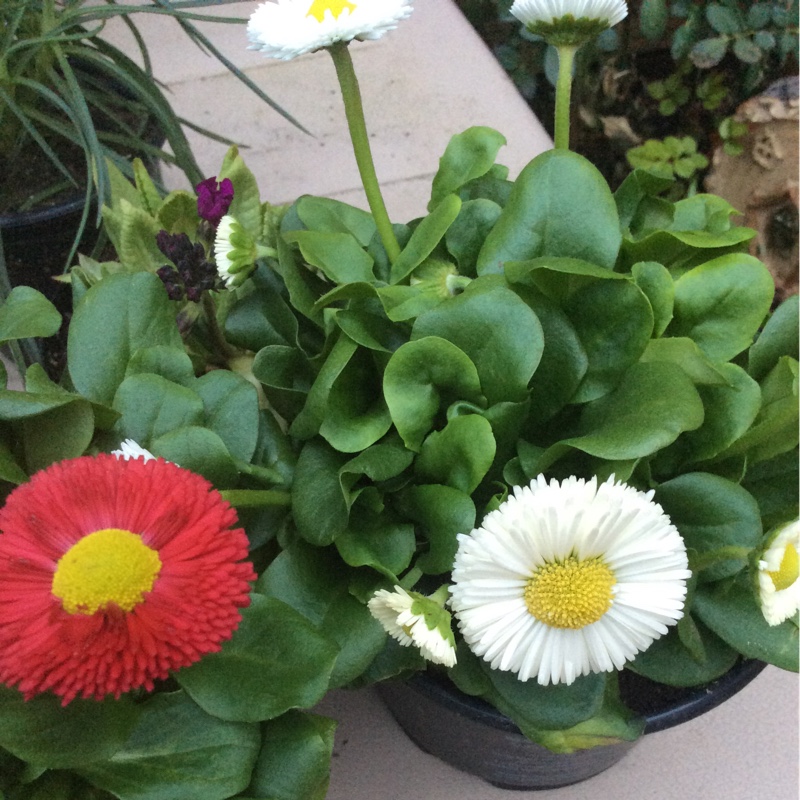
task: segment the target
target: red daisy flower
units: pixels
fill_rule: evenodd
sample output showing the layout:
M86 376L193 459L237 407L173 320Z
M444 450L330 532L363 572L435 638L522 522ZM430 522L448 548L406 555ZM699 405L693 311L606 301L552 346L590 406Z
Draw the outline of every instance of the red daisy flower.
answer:
M240 623L240 608L248 606L250 584L256 576L247 558L249 542L232 509L203 477L162 460L120 459L105 454L56 463L13 490L0 513L0 682L18 687L27 699L48 690L61 697L64 706L77 696L98 699L140 687L152 691L154 682L220 648Z

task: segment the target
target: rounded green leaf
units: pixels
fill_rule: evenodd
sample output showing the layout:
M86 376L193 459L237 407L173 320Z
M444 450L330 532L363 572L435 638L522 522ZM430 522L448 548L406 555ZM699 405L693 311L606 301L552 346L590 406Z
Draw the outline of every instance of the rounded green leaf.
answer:
M138 710L128 697L100 703L94 700L76 699L65 707L61 706L60 699L51 694L43 694L26 701L17 689L0 686L0 746L19 758L42 767L57 769L68 768L108 759L123 746L137 720Z
M231 640L224 644L221 651L204 656L200 661L175 673L177 680L196 703L208 713L223 720L250 722L275 718L291 708L310 707L321 699L328 687L328 680L338 652L338 647L321 633L308 619L284 603L274 598L253 593L250 606L242 611L242 619Z
M776 626L768 626L749 581L742 580L736 582L733 587L710 585L698 588L693 606L698 617L721 638L746 657L762 660L781 668L795 672L799 670L800 643L796 621L790 619Z
M703 556L725 548L742 548L745 554L739 558L731 558L716 562L701 573L701 579L716 580L733 575L745 567L748 553L761 542L762 528L760 510L754 498L739 485L721 477L709 473L697 472L685 474L661 484L656 490L655 499L663 508L684 539L687 549Z
M734 364L727 363L719 366L721 372L727 380L727 384L702 386L698 387L705 409L705 420L699 429L687 433L684 441L690 461L695 462L711 459L722 452L747 432L760 411L761 405L761 391L757 383L741 368Z
M388 363L384 375L384 394L393 422L407 447L418 452L424 438L434 425L437 414L456 400L463 400L483 406L485 402L476 367L466 354L454 344L440 337L430 336L406 343L393 354Z
M707 683L723 675L735 664L740 654L700 623L691 622L696 627L705 661L697 661L682 643L676 627L672 627L666 635L656 640L644 651L639 653L634 660L626 665L627 669L644 676L656 682L672 686L689 687Z
M431 197L428 207L429 212L448 194L455 193L466 183L485 174L490 170L501 147L507 143L505 137L495 130L482 126L474 126L459 134L454 135L449 142L444 153L439 162L439 168L433 179Z
M203 420L203 402L195 391L167 380L158 375L146 373L139 373L126 378L120 385L114 398L113 407L121 415L116 424L116 428L121 438L131 438L143 447L149 447L152 440L186 425L200 425Z
M446 233L445 240L448 251L456 258L460 274L474 276L479 252L487 236L502 212L501 206L492 200L481 198L464 202L458 216Z
M71 402L22 421L24 436L23 440L26 466L31 474L50 465L54 462L81 456L89 446L93 438L95 430L95 419L91 404L83 399L77 398Z
M346 459L323 441L315 438L307 443L301 451L297 462L292 494L292 510L294 521L301 536L311 544L322 546L332 543L335 537L346 529L349 509L339 479L339 471Z
M229 488L235 484L238 478L238 473L230 454L221 438L214 432L206 428L195 426L187 426L175 429L150 441L149 448L153 454L201 475L219 489Z
M431 432L424 441L414 465L415 473L421 483L434 483L449 486L469 495L478 487L491 466L495 455L496 445L490 422L481 415L471 414L450 418L443 430Z
M427 574L439 574L451 571L457 547L457 533L468 533L474 528L476 517L475 505L469 496L449 486L433 484L412 486L402 493L400 501L404 513L419 525L421 535L429 542L429 549L418 557L416 566Z
M333 750L336 720L297 711L290 711L262 726L262 747L253 772L252 782L248 790L248 796L281 800L323 800L329 783L330 763Z
M795 295L786 299L770 316L749 352L748 371L754 379L761 380L777 363L781 356L789 356L798 359L798 330L800 326L800 298Z
M33 337L47 337L55 335L61 326L62 317L55 307L43 294L28 286L15 286L0 307L0 344L14 340Z
M587 284L571 296L564 308L579 338L588 359L587 371L571 402L584 402L596 399L610 391L618 382L627 369L637 362L645 350L653 331L653 312L646 296L631 280L596 280Z
M695 66L701 69L709 69L720 63L726 54L728 45L728 38L724 37L714 37L704 39L694 44L689 53L689 57Z
M154 274L142 272L128 275L111 275L91 287L78 305L71 321L68 340L68 367L70 376L77 391L94 402L110 405L119 386L125 377L127 365L131 357L140 348L161 345L183 349L183 343L176 323L175 314L162 283Z
M518 176L503 212L487 238L477 261L478 274L501 272L506 261L524 260L546 255L582 259L609 269L614 266L621 242L619 219L613 197L605 181L595 167L583 157L566 150L551 150L534 158Z
M441 337L454 344L468 356L477 370L483 393L491 404L503 401L518 402L526 397L528 384L540 360L544 344L541 325L533 310L501 281L485 278L478 278L470 283L464 292L448 299L418 317L412 329L412 341L429 336Z
M658 337L663 334L672 318L674 301L674 282L669 272L661 263L649 261L651 262L638 262L632 266L631 273L636 283L646 296L652 308L654 317L654 325L653 336Z
M214 370L204 375L195 382L194 389L203 401L205 426L215 433L221 438L232 457L248 462L254 454L259 432L259 417L258 396L254 386L242 376L227 370Z
M692 338L713 361L728 361L750 345L769 310L774 292L774 281L763 263L748 255L736 253L716 258L684 273L675 283L675 302L674 319L668 330L671 336L684 336Z
M225 800L244 790L248 785L260 745L259 726L247 723L229 722L207 714L182 691L154 695L139 706L140 716L137 725L124 745L109 759L80 768L77 772L94 785L111 793L121 800Z

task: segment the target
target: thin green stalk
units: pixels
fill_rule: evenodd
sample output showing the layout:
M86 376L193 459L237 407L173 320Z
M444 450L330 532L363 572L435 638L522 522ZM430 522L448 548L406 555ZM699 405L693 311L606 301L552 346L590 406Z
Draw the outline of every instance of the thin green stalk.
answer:
M574 45L558 45L557 49L559 60L559 69L556 90L555 117L555 128L554 143L556 149L569 149L570 111L573 63L575 54L578 48Z
M216 349L218 355L225 359L229 358L234 352L227 342L217 320L216 309L216 305L209 292L205 291L202 296L202 305L208 326L211 339Z
M333 60L343 97L346 116L354 152L362 183L381 240L391 263L395 261L400 252L400 248L394 233L381 192L376 173L370 147L359 86L347 44L343 42L337 42L328 48Z

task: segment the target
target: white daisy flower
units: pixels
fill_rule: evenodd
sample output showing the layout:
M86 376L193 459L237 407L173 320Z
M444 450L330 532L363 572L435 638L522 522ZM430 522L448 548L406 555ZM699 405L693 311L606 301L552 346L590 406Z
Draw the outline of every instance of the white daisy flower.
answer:
M398 22L408 17L413 9L410 0L292 0L279 0L261 4L250 17L247 33L252 49L260 51L268 56L284 60L289 60L303 54L341 42L380 38L387 32L397 27Z
M111 452L118 460L122 459L127 461L131 459L141 459L146 462L157 457L131 439L126 439L120 443L120 448Z
M627 16L627 4L622 0L515 0L509 12L523 23L530 32L541 36L552 45L577 45L594 38L606 29L615 25Z
M461 533L452 576L451 603L466 643L494 669L515 672L523 682L536 675L539 684L572 683L579 675L619 669L682 617L689 571L684 541L649 491L647 495L611 478L598 487L596 477L589 481L570 477L560 484L540 476L527 487L516 487L512 496L485 517L481 526L467 535Z
M774 532L767 540L766 546L758 563L758 584L761 607L765 618L770 626L778 625L796 614L800 605L800 560L798 556L800 549L800 520L796 520Z
M430 597L414 592L409 593L399 586L395 586L394 591L382 590L377 591L367 604L371 613L381 624L385 630L403 646L416 646L427 660L450 667L456 664L456 655L450 615L435 596Z

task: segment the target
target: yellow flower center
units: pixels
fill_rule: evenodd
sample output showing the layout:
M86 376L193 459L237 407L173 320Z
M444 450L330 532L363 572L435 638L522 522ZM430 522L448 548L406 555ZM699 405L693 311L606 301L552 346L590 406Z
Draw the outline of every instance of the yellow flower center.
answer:
M527 582L524 592L525 603L530 614L543 623L556 628L580 629L599 620L611 607L616 580L613 571L599 557L582 561L573 556L560 563L548 563L538 569Z
M788 544L785 549L781 563L777 571L767 573L771 579L777 592L788 588L797 580L800 575L800 563L797 550L793 544Z
M62 606L67 613L90 615L112 604L125 611L130 611L141 602L152 588L161 568L161 561L157 552L143 543L140 536L129 531L111 528L90 533L78 541L59 559L52 583L52 593L62 602Z
M353 11L357 6L347 0L313 0L313 1L306 16L312 16L318 20L321 24L324 20L326 10L330 10L333 17L337 19L344 10Z

